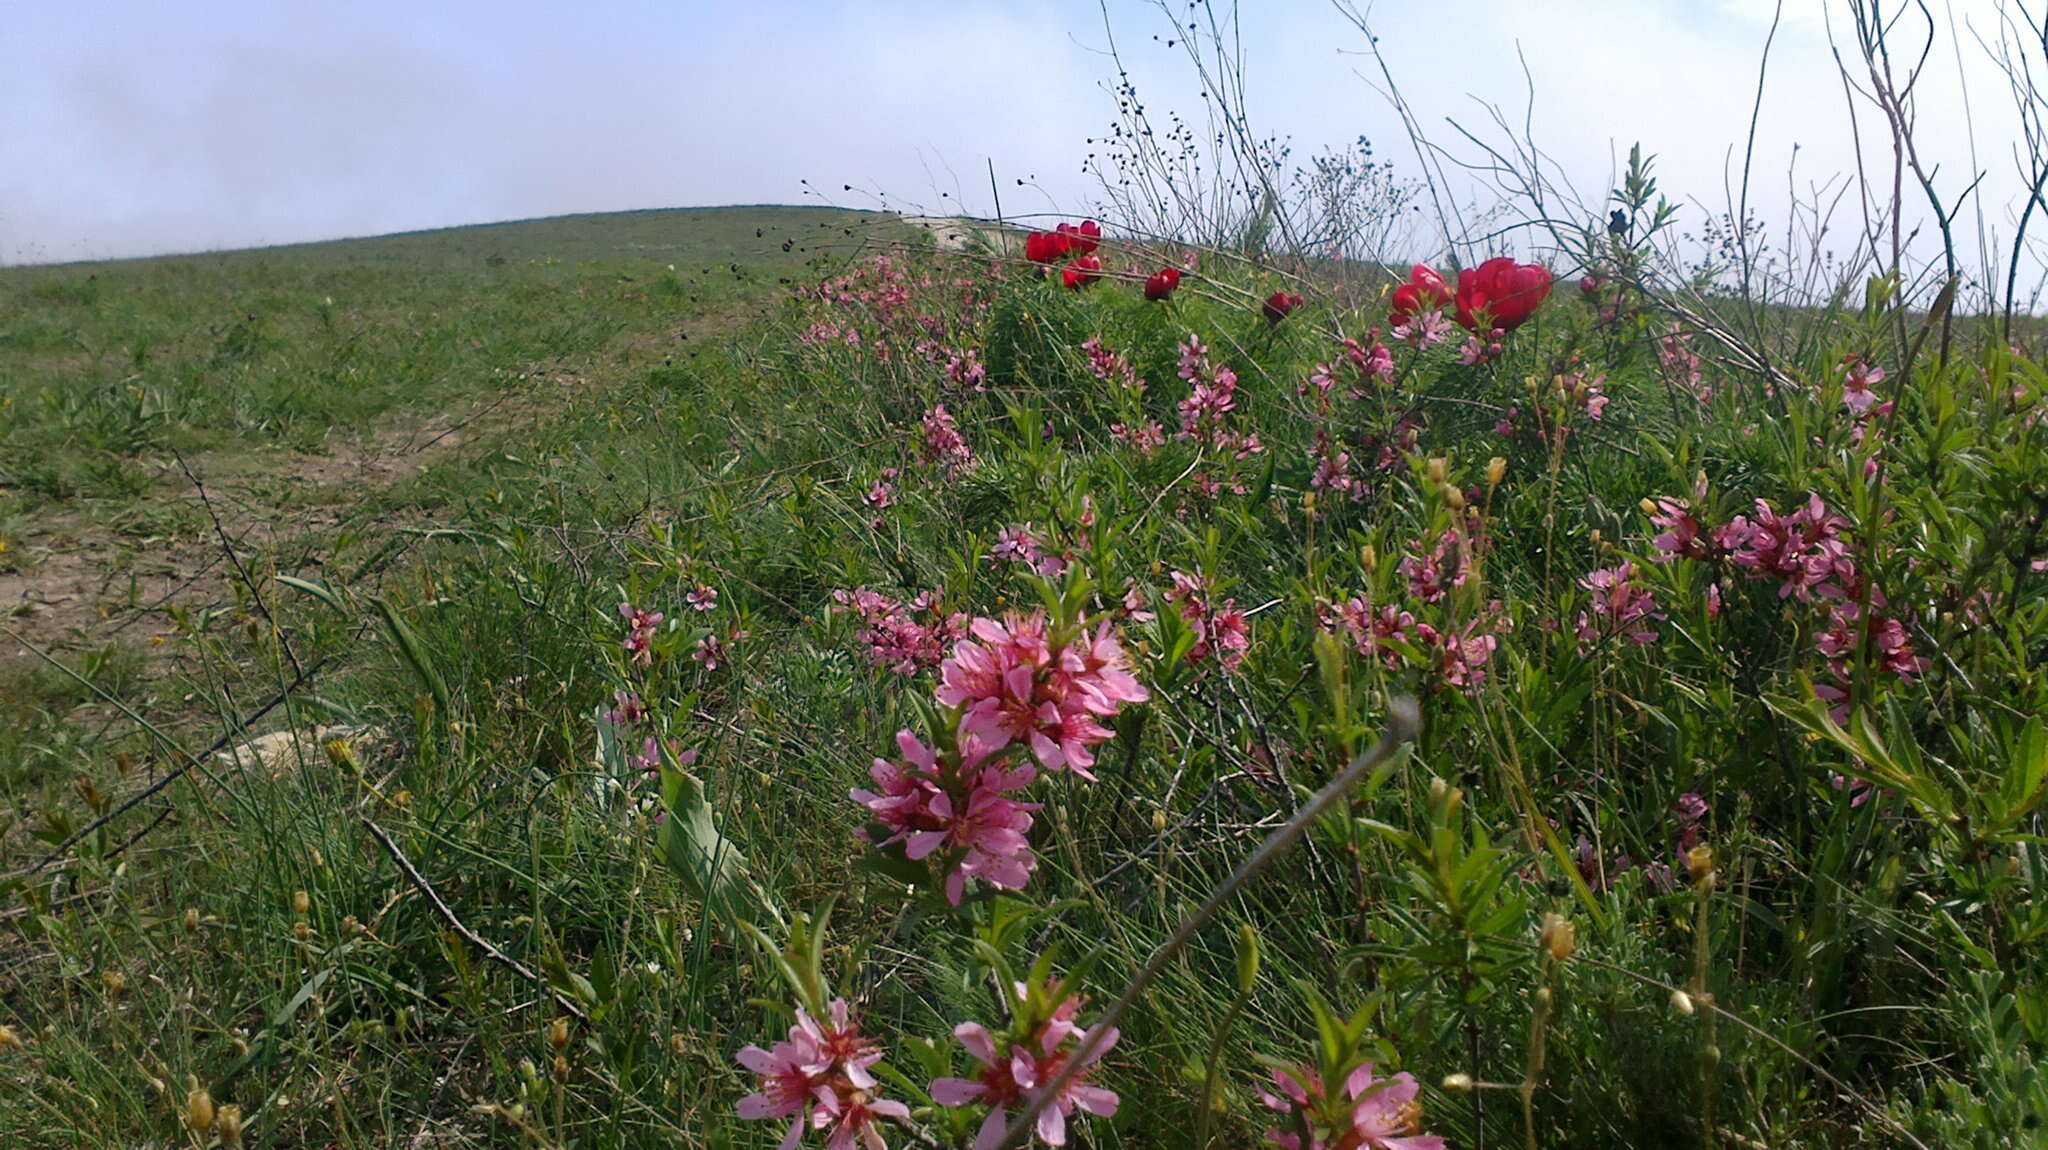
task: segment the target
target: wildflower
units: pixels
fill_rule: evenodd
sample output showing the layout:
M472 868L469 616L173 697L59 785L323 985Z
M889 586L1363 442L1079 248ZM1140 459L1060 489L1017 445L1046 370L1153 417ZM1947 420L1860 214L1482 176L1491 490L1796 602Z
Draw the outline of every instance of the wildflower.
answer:
M1376 1078L1373 1063L1361 1063L1346 1077L1343 1100L1328 1099L1314 1070L1275 1068L1272 1073L1280 1094L1260 1093L1265 1106L1307 1124L1310 1141L1304 1146L1299 1133L1277 1128L1265 1131L1267 1144L1291 1150L1444 1150L1444 1138L1421 1133L1420 1084L1406 1071L1384 1079Z
M1030 988L1020 983L1014 989L1024 1017L1017 1021L1006 1052L999 1046L999 1037L982 1024L966 1021L955 1028L954 1037L980 1065L973 1078L943 1077L931 1081L929 1089L934 1102L946 1107L985 1105L991 1109L976 1135L975 1150L989 1150L999 1142L1008 1125L1009 1109L1032 1103L1052 1079L1064 1071L1082 1045L1090 1041L1093 1030L1075 1024L1081 1005L1079 997L1068 995L1042 1019L1032 1018ZM1090 1053L1087 1060L1037 1116L1034 1138L1052 1147L1065 1145L1067 1124L1076 1109L1104 1117L1115 1115L1120 1102L1116 1093L1087 1081L1093 1067L1116 1043L1120 1034L1110 1027Z
M1066 257L1071 247L1071 238L1063 233L1043 233L1033 231L1027 236L1024 247L1025 256L1028 261L1042 264L1055 262Z
M1674 804L1674 809L1681 822L1694 823L1704 818L1708 811L1708 804L1697 792L1687 792L1679 797Z
M1010 560L1024 564L1040 575L1055 577L1065 574L1068 564L1064 557L1046 553L1028 524L1003 529L990 551L990 558L999 561Z
M1111 426L1111 434L1118 441L1129 447L1141 457L1148 458L1166 442L1165 428L1157 420L1146 420L1143 424L1131 425L1116 423Z
M1877 398L1871 386L1882 381L1887 377L1883 367L1865 362L1860 356L1848 355L1842 362L1844 373L1844 385L1843 404L1860 417L1877 403Z
M1176 290L1181 277L1179 269L1166 266L1147 278L1144 284L1144 296L1149 301L1158 302L1167 299Z
M1419 313L1432 311L1439 312L1453 300L1453 293L1440 275L1426 265L1418 263L1413 266L1410 281L1395 288L1392 298L1393 302L1388 321L1390 327L1406 324Z
M1103 381L1115 383L1134 393L1142 394L1145 389L1145 384L1122 354L1106 348L1102 345L1099 338L1091 338L1080 345L1082 350L1087 354L1091 373Z
M1023 743L1046 770L1071 769L1086 779L1095 760L1090 749L1113 736L1095 720L1115 714L1124 702L1143 702L1149 695L1129 672L1127 657L1105 624L1092 636L1085 633L1059 646L1048 639L1046 617L1040 612L1001 621L979 617L970 626L971 639L958 643L940 668L941 683L935 697L942 706L961 708L960 737L984 739L994 751L1013 741Z
M1455 297L1457 323L1469 330L1481 330L1481 317L1487 320L1485 327L1511 331L1528 319L1546 299L1552 285L1551 273L1540 265L1519 263L1508 257L1499 257L1460 272Z
M1056 226L1055 234L1064 238L1069 249L1084 257L1090 256L1099 246L1101 235L1101 228L1094 220L1086 220L1077 226L1062 222Z
M1062 282L1068 290L1078 290L1091 284L1100 278L1102 267L1100 258L1092 255L1084 255L1072 261L1062 272Z
M604 719L616 726L623 726L643 721L647 716L647 710L638 695L628 690L619 689L614 691L615 707L605 712Z
M847 1003L842 998L831 1003L824 1024L800 1007L786 1040L766 1050L752 1044L739 1050L735 1060L757 1076L757 1092L739 1100L735 1109L744 1120L792 1119L781 1150L790 1150L798 1144L806 1127L827 1131L827 1150L886 1150L878 1126L881 1119L907 1121L910 1113L902 1103L880 1098L876 1079L868 1069L883 1057L879 1045L863 1035L852 1021Z
M1294 310L1303 304L1304 298L1300 295L1277 291L1266 297L1262 305L1262 314L1269 323L1276 325L1282 321Z
M862 625L855 638L867 646L869 664L905 675L940 664L947 646L965 635L967 617L960 613L942 614L938 608L940 595L937 590L923 592L904 603L864 588L834 590L835 610L859 615Z
M1796 595L1803 602L1817 596L1834 600L1844 597L1844 587L1858 577L1846 543L1839 537L1847 521L1830 513L1818 494L1810 494L1807 504L1795 512L1781 517L1765 500L1756 500L1754 521L1740 515L1714 531L1713 542L1731 555L1732 563L1752 570L1757 578L1776 576L1781 581L1780 598Z
M1422 350L1446 340L1451 326L1440 311L1426 311L1418 314L1404 323L1394 326L1388 334L1418 350Z
M945 404L941 403L927 411L922 420L923 436L922 454L925 463L932 465L943 464L950 474L960 474L974 463L974 455L959 432Z
M1659 635L1647 625L1651 621L1665 618L1657 609L1652 591L1635 583L1635 569L1632 562L1625 561L1616 567L1594 570L1580 580L1580 586L1594 594L1591 615L1583 612L1578 616L1577 631L1583 647L1604 636L1621 636L1636 644L1655 642Z
M617 609L628 625L628 634L623 643L624 651L633 662L652 663L651 643L657 626L663 621L664 615L659 612L650 612L623 601Z
M691 657L702 664L707 671L714 671L729 662L729 654L724 644L715 632L700 638L696 643Z
M699 611L709 611L717 607L718 591L709 585L701 584L685 594L685 601L693 609Z
M1397 570L1407 578L1410 596L1424 603L1435 603L1443 599L1448 592L1465 584L1467 578L1465 545L1459 531L1454 526L1437 536L1432 549L1425 553L1421 539L1411 542L1413 553L1403 558Z

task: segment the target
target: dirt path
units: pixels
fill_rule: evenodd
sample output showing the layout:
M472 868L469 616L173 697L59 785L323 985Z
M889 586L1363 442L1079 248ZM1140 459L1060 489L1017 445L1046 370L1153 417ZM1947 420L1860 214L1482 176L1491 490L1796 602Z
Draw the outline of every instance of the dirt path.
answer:
M158 489L116 514L96 515L83 508L50 513L15 542L14 571L0 570L0 623L42 651L80 653L120 646L154 655L180 633L178 614L188 618L248 601L243 568L263 583L271 573L317 575L347 535L356 550L379 545L401 524L373 505L391 487L486 441L567 407L580 396L646 369L694 340L730 329L744 314L736 307L685 320L670 332L628 331L591 356L529 368L516 387L477 396L460 409L423 417L413 412L363 434L333 433L323 454L282 451L153 458L160 475ZM34 657L22 644L0 633L0 666Z

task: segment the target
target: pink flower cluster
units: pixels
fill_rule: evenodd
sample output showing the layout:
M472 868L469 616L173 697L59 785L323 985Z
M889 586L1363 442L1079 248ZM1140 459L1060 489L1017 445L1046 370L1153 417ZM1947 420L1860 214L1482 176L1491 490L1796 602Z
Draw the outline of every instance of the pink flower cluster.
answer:
M1489 603L1485 610L1456 631L1447 633L1417 619L1411 611L1392 605L1375 606L1362 595L1335 606L1324 618L1325 627L1345 633L1361 655L1378 660L1390 670L1405 667L1419 654L1453 686L1472 689L1486 682L1485 668L1500 645L1497 633L1507 628L1499 602Z
M1342 1099L1329 1098L1317 1073L1313 1069L1276 1067L1272 1072L1277 1093L1261 1092L1261 1100L1268 1108L1287 1116L1289 1128L1269 1128L1265 1133L1266 1144L1288 1150L1444 1150L1444 1138L1421 1133L1420 1084L1406 1071L1383 1079L1376 1077L1374 1064L1367 1062L1355 1067L1345 1079Z
M947 346L936 340L927 339L919 342L913 349L929 364L941 367L948 385L958 389L980 392L986 390L986 367L980 362L978 350L971 348L962 349Z
M1080 345L1083 352L1087 354L1089 370L1100 380L1114 384L1134 394L1142 394L1146 387L1145 382L1135 371L1124 355L1104 347L1099 338L1091 338Z
M988 555L997 562L1012 561L1023 564L1039 575L1054 577L1062 576L1068 568L1068 557L1046 552L1043 544L1033 532L1030 523L1014 526L1002 530Z
M965 1022L954 1029L955 1040L980 1064L973 1077L941 1077L929 1083L933 1101L946 1107L987 1106L990 1111L977 1132L974 1150L993 1150L1007 1128L1010 1110L1030 1104L1070 1062L1092 1032L1075 1021L1082 1005L1078 996L1065 996L1042 1021L1030 1017L1031 988L1020 982L1014 989L1023 1016L1012 1029L1023 1032L999 1036L980 1023ZM1047 1146L1064 1146L1068 1125L1075 1109L1103 1117L1114 1116L1120 1103L1116 1093L1087 1081L1093 1067L1116 1043L1120 1034L1111 1027L1090 1052L1087 1060L1037 1116L1033 1135Z
M1229 417L1236 407L1237 376L1230 368L1216 366L1208 359L1208 349L1192 333L1180 349L1178 375L1191 385L1191 394L1177 405L1181 418L1180 439L1194 441L1243 458L1263 451L1257 436L1240 434L1231 425Z
M1036 863L1027 838L1038 805L1010 797L1036 780L1040 768L1093 778L1094 747L1114 736L1099 720L1116 714L1123 704L1144 701L1150 696L1130 672L1126 655L1104 622L1092 633L1081 627L1069 635L1054 635L1043 612L999 621L978 617L941 665L936 701L958 716L948 744L929 748L907 729L897 735L902 762L876 758L869 771L875 789L854 789L850 798L866 807L880 833L862 832L877 847L899 847L910 862L931 862L943 875L946 898L958 906L970 878L1004 889L1021 889ZM1001 754L1015 743L1037 761L1007 767Z
M1112 425L1111 432L1114 438L1132 449L1142 458L1150 458L1156 450L1166 443L1165 428L1156 420L1147 419L1143 424L1129 425L1120 422Z
M960 709L960 738L984 740L992 753L1013 742L1022 743L1047 771L1071 770L1086 779L1095 760L1091 748L1113 737L1097 720L1116 714L1123 704L1147 701L1149 694L1130 672L1127 656L1105 622L1092 634L1084 629L1065 642L1052 637L1043 611L1002 621L978 617L970 627L971 639L959 643L940 667L941 682L935 697L942 706Z
M939 606L942 595L937 589L920 592L905 603L863 587L833 591L834 610L858 614L862 626L855 637L866 646L869 663L905 676L940 664L947 647L965 636L968 618L963 612L943 613Z
M964 738L958 754L943 757L906 729L897 735L903 762L877 758L869 771L876 790L854 789L850 798L864 806L886 835L876 841L870 832L863 832L878 848L901 844L905 858L917 863L937 856L945 868L945 895L954 906L960 904L968 878L980 879L1002 889L1022 889L1036 863L1027 838L1038 804L1015 801L1007 796L1036 780L1036 770L1028 763L1013 769L987 761L996 748L978 737Z
M1425 552L1422 540L1411 542L1411 552L1401 560L1397 570L1407 579L1410 596L1426 604L1438 603L1451 591L1465 584L1467 577L1467 547L1459 530L1453 527L1436 536L1433 545Z
M752 1044L738 1051L737 1062L757 1076L758 1090L737 1102L737 1114L747 1120L792 1119L780 1150L791 1150L800 1143L806 1128L827 1132L827 1150L885 1150L878 1126L882 1120L907 1121L911 1114L904 1104L879 1097L879 1084L869 1069L883 1057L879 1045L862 1034L851 1020L847 1003L841 998L830 1004L827 1022L822 1024L800 1007L786 1040L766 1050Z
M1348 337L1344 342L1346 359L1365 376L1383 385L1392 383L1395 375L1395 366L1391 352L1385 344L1375 341L1368 347Z
M1236 607L1234 597L1215 604L1208 597L1208 582L1200 577L1176 570L1170 573L1173 586L1166 592L1166 600L1177 607L1182 618L1196 636L1196 643L1186 656L1189 663L1199 663L1214 655L1226 671L1235 671L1242 662L1251 644L1246 615Z
M1580 586L1593 594L1591 611L1578 614L1576 632L1583 651L1604 638L1621 637L1634 644L1654 643L1659 636L1648 624L1666 618L1657 610L1653 593L1636 581L1636 571L1632 562L1625 561L1614 567L1594 570L1580 580Z
M1692 336L1674 324L1665 336L1656 341L1656 352L1660 369L1666 380L1703 399L1709 398L1702 387L1701 360L1689 347Z
M943 466L949 474L959 475L972 466L975 458L945 405L940 403L925 413L922 422L923 433L922 458L927 465Z
M1797 511L1781 516L1762 498L1755 502L1755 520L1739 516L1714 531L1714 543L1730 555L1733 563L1752 571L1755 578L1777 578L1781 581L1780 598L1796 595L1803 603L1815 597L1842 599L1845 587L1857 578L1848 545L1840 536L1846 521L1830 512L1818 494L1810 494L1808 502Z
M619 614L626 623L628 633L623 642L623 648L630 661L645 664L652 663L651 645L658 626L664 619L663 613L648 611L623 601L618 607Z

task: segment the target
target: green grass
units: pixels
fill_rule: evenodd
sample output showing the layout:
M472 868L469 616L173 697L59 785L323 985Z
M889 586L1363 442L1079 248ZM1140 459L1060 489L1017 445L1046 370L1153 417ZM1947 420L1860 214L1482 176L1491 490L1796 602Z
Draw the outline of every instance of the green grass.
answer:
M1491 367L1465 368L1439 349L1320 411L1304 380L1383 313L1314 303L1274 328L1246 305L1279 282L1213 256L1167 307L1112 281L1075 294L1019 273L898 253L906 305L775 297L777 265L756 265L719 298L757 313L690 355L634 358L389 487L345 560L259 581L278 634L252 601L176 636L176 694L121 667L13 679L17 745L52 754L14 786L0 873L16 871L178 758L119 713L181 706L220 717L177 733L188 749L323 658L331 665L259 724L342 737L250 768L211 763L8 891L0 937L0 1017L24 1042L0 1053L0 1145L172 1144L189 1074L246 1115L249 1145L774 1146L782 1129L733 1117L750 1084L732 1054L786 1030L790 987L717 907L747 905L759 923L836 904L822 971L889 1051L888 1093L914 1101L961 1020L998 1023L994 969L1056 951L1061 970L1085 961L1091 1012L1302 796L1369 741L1391 692L1419 695L1429 727L1410 758L1226 909L1130 1017L1100 1079L1123 1095L1118 1116L1076 1126L1080 1147L1185 1147L1206 1104L1221 1147L1258 1144L1263 1059L1313 1059L1318 996L1344 1015L1371 1004L1371 1057L1423 1080L1426 1126L1459 1147L1522 1144L1515 1093L1441 1091L1446 1075L1521 1082L1539 995L1556 1003L1531 1108L1539 1146L1899 1146L1894 1119L1930 1146L2035 1145L2046 1107L2031 1067L2048 1039L2039 801L2045 594L2038 574L2041 370L1985 344L1951 365L1902 365L1881 321L1839 316L1793 368L1814 385L1792 394L1720 372L1710 403L1682 402L1658 373L1648 310L1608 325L1561 291ZM1040 601L1020 567L987 555L1000 530L1027 522L1101 589L1091 605L1113 612L1128 581L1162 620L1117 623L1154 698L1118 718L1091 785L1062 774L1036 783L1038 872L1017 902L913 895L854 836L862 814L846 797L901 727L922 727L933 679L871 668L834 591L943 589L945 609L993 617ZM467 362L517 374L549 325L618 322L614 342L666 329L674 314L624 288L652 216L370 241L358 266L448 291L439 322L493 330ZM1725 562L1655 563L1641 498L1690 494L1712 524L1822 492L1930 666L1909 681L1846 655L1868 726L1832 731L1803 706L1826 613ZM696 884L663 861L651 793L600 736L599 712L630 686L695 762L714 820L763 894ZM1502 644L1470 690L1417 651L1319 641L1320 621L1358 594L1453 635L1480 621ZM1193 330L1240 379L1236 420L1267 448L1242 460L1179 441L1177 346ZM1252 617L1242 666L1176 658L1171 572L1195 573ZM1586 573L1633 557L1656 600L1655 643L1578 639ZM1853 442L1832 367L1847 348L1888 359L1900 379L1898 420ZM1398 567L1465 515L1478 508L1484 548L1457 589L1425 602ZM1717 883L1705 891L1617 858L1677 866L1675 799L1702 794ZM583 227L581 264L474 266L519 228ZM540 975L521 979L448 929L363 821L384 827L466 927ZM343 246L235 256L234 290L344 262ZM921 462L922 419L943 401L978 459L958 475ZM1311 486L1315 434L1346 444L1370 489L1354 502ZM621 600L668 614L650 665L622 658ZM1597 424L1551 385L1577 352L1612 400ZM22 289L42 312L107 306L71 272ZM1091 337L1124 354L1148 385L1141 395L1099 379L1079 346ZM978 353L988 390L958 387L922 340ZM1539 924L1553 912L1576 922L1577 950L1563 964L1538 959ZM276 324L270 357L329 355L318 329ZM1237 928L1259 938L1262 965L1234 1013ZM1110 434L1154 418L1170 441L1147 458ZM1712 1029L1672 1005L1678 985L1731 1012ZM1831 775L1879 776L1889 794L1853 806ZM948 1140L979 1119L920 1110L919 1125ZM555 991L588 1015L554 1048ZM859 345L803 339L819 321L861 328ZM1590 885L1568 855L1578 835L1599 846ZM43 717L90 704L107 733ZM690 657L707 633L731 648L718 669ZM1859 479L1880 435L1884 482ZM684 595L707 584L717 609L692 612ZM894 468L892 505L863 500Z

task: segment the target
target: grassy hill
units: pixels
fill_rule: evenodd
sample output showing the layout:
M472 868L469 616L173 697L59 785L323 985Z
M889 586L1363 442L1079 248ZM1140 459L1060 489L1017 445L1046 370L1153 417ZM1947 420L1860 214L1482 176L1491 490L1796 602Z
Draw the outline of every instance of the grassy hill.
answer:
M906 1105L874 1131L893 1145L958 1147L1057 1068L1141 968L1155 979L1127 1013L1065 1130L1072 1147L1251 1147L1282 1125L1329 1146L1837 1147L2026 1145L2048 1114L2036 1063L2048 1039L2048 872L2038 852L2048 788L2046 374L1973 319L1939 342L1914 314L1815 311L1762 359L1683 326L1636 281L1626 235L1600 240L1586 291L1499 291L1463 318L1419 276L1399 327L1373 284L1204 250L1146 295L1168 253L1109 239L1102 267L938 256L887 217L737 208L544 221L257 252L0 272L7 662L0 687L0 1146L770 1147L808 1113L812 1146L880 1096ZM1246 886L1229 876L1281 827L1303 839ZM1461 285L1550 282L1512 260ZM739 1105L782 1062L791 1094ZM809 1056L797 1008L838 1033ZM1327 1097L1374 1076L1383 1106ZM1217 923L1176 933L1219 890Z

